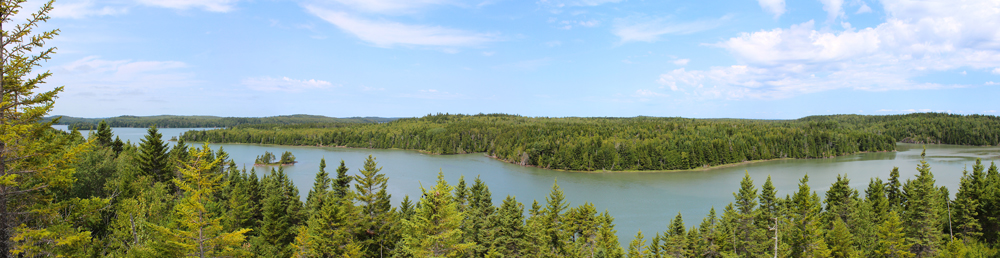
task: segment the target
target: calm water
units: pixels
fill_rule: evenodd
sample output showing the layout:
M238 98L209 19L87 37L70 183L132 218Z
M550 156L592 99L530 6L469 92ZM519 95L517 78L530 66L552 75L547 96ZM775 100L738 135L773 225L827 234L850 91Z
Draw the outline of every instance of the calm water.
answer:
M333 173L340 160L344 160L355 175L368 155L374 155L382 168L382 172L389 176L389 191L396 206L406 194L414 198L420 196L420 185L432 188L439 170L443 172L446 178L453 186L463 174L468 184L478 175L490 188L495 205L499 205L508 194L514 196L528 208L533 200L537 200L543 205L554 181L558 181L572 207L591 201L599 211L607 210L614 216L621 243L628 243L640 228L648 235L666 230L668 222L679 212L683 214L687 227L698 224L711 208L716 207L718 214L731 201L745 172L750 174L759 189L769 174L780 196L793 193L797 188L798 180L808 173L810 186L822 195L835 180L838 174L844 174L851 178L851 186L863 192L872 177L887 178L892 167L900 167L901 178L913 178L917 172L915 168L920 161L921 145L898 144L898 152L870 153L823 159L770 161L702 171L663 173L579 173L554 171L515 165L491 159L481 154L449 155L426 155L414 151L332 148L239 144L210 144L212 149L224 148L237 163L251 167L256 156L268 151L275 154L290 150L300 162L284 169L298 187L303 200L311 187L321 158L327 159L327 171ZM981 158L987 163L1000 157L1000 147L978 147L943 145L927 145L927 156L938 185L947 186L953 195L964 167L970 170L975 158ZM114 134L137 145L147 129L135 128L114 128ZM160 131L165 140L191 129L162 128Z

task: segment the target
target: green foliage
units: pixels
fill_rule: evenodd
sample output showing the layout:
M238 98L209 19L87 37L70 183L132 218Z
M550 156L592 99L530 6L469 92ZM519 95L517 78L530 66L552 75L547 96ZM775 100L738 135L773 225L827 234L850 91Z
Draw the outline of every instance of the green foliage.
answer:
M313 188L308 192L306 206L308 214L312 214L321 208L326 195L330 193L331 180L328 173L325 170L326 164L325 159L321 159L319 171L316 175Z
M918 257L925 257L937 254L941 246L942 230L941 220L939 215L943 209L942 199L938 190L934 185L935 182L929 166L925 161L921 160L917 168L919 174L915 180L907 180L903 187L903 194L905 199L903 212L902 216L906 224L908 241L913 244L910 250Z
M640 229L637 233L633 240L630 242L628 250L628 258L644 258L649 256L649 251L646 247L646 242Z
M482 153L508 162L545 168L588 171L607 170L665 170L688 169L750 161L783 158L821 158L870 151L886 151L895 149L895 139L873 131L823 127L797 121L743 120L730 119L726 120L639 117L633 118L533 118L496 114L467 116L439 114L378 124L346 124L342 126L322 127L284 126L263 129L242 127L216 130L186 132L182 138L195 141L337 146L364 148L389 148L419 150L439 154Z
M909 252L911 245L907 240L905 236L904 227L899 216L896 211L890 211L882 224L879 228L878 239L879 237L877 253L882 257L891 258L905 258L912 257L915 255Z
M476 246L475 242L463 242L462 230L458 227L462 224L463 213L459 212L451 194L453 189L443 178L443 173L439 173L437 183L433 189L429 190L422 188L423 196L420 201L421 206L417 211L412 220L403 221L404 236L400 246L401 252L413 257L462 257L467 250Z
M391 207L390 196L386 190L388 179L384 174L379 173L382 168L378 166L375 157L369 155L364 164L363 169L359 170L360 174L354 176L356 194L354 199L361 205L358 207L361 220L356 236L363 251L368 257L381 257L391 253L399 233L395 231L396 223L396 210Z

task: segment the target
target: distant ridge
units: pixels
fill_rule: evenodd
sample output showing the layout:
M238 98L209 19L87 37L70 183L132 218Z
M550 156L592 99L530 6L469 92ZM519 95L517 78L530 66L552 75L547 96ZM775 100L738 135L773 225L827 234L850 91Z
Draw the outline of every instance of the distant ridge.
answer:
M399 118L365 117L336 118L317 115L296 114L289 115L262 117L229 117L207 116L184 116L172 115L138 116L125 115L116 117L100 118L87 118L64 116L52 116L44 118L44 122L60 117L55 124L62 125L70 125L80 129L86 129L95 128L98 123L103 120L112 127L131 127L140 128L149 127L154 125L161 128L198 128L231 127L242 125L274 124L279 125L314 124L349 123L382 123L396 120Z

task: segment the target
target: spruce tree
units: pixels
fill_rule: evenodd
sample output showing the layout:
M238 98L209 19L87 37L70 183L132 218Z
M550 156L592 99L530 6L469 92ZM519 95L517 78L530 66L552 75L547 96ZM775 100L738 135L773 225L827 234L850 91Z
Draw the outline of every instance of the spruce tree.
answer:
M890 211L887 215L883 223L879 226L877 252L881 257L892 258L907 258L912 257L915 255L909 252L911 245L907 240L904 227L896 211Z
M808 184L808 174L800 180L799 189L794 195L790 203L791 211L792 228L790 230L790 238L792 250L792 255L796 257L825 257L829 255L829 250L824 240L822 225L820 219L821 206L820 199L816 193L812 192Z
M997 244L1000 239L1000 174L995 163L992 162L985 177L986 178L982 184L981 191L980 203L978 211L979 221L981 225L983 234L982 238L984 243L988 243Z
M875 222L881 222L888 212L890 206L885 191L886 187L882 180L876 177L870 180L868 189L865 191L866 195L865 201L872 211L875 216Z
M854 238L847 226L839 217L834 216L832 219L831 229L826 232L826 238L830 251L830 257L837 258L844 258L861 257L854 246Z
M599 217L600 224L600 228L598 232L598 242L597 240L598 253L602 254L607 258L621 258L625 255L622 249L617 236L617 231L614 227L614 219L606 209Z
M898 167L895 167L891 170L889 179L886 185L886 192L888 203L891 209L901 211L904 197L901 191L901 183L899 180L899 172Z
M664 235L665 239L663 249L665 254L671 257L688 257L691 253L688 249L687 237L681 213L679 213L675 218L671 220L667 231Z
M51 130L52 121L46 122L42 120L52 109L57 95L64 89L61 85L45 92L39 89L52 74L48 71L40 72L32 70L51 58L55 47L46 48L44 44L58 34L59 29L36 31L49 18L48 13L53 9L53 1L44 2L37 12L21 16L16 15L22 11L23 0L2 0L0 7L0 22L2 26L0 65L2 76L0 80L0 92L2 99L0 106L0 256L12 255L11 250L18 250L26 257L48 253L53 256L74 254L70 246L74 247L89 240L90 233L71 225L58 215L61 205L51 197L53 193L70 186L74 180L71 165L90 145L73 136L64 136ZM16 244L13 237L18 237L23 240Z
M522 257L527 256L527 248L529 245L525 230L525 225L523 216L524 210L523 205L517 201L513 196L508 195L501 205L494 222L496 226L496 231L493 237L492 248L506 257Z
M222 217L209 211L207 206L215 205L213 197L223 181L223 175L212 172L213 168L221 162L221 158L212 159L210 155L211 151L207 143L199 150L192 150L192 160L180 169L182 177L173 179L173 184L183 191L183 196L175 207L176 227L154 226L167 238L163 240L185 256L210 257L239 255L245 252L241 246L245 239L244 234L252 230L244 228L229 232L224 231L221 223Z
M488 250L492 238L491 233L495 224L488 220L495 213L495 208L492 203L491 194L487 185L477 177L474 182L473 186L469 189L469 194L467 211L464 214L466 215L462 225L464 242L478 244L472 248L472 254L478 257L485 255ZM460 204L456 202L456 209Z
M355 228L356 220L354 207L349 199L337 197L335 194L325 194L323 202L318 202L319 206L306 223L308 227L307 233L309 238L308 243L312 244L307 248L320 257L332 257L349 252L353 249L361 247L353 241L354 232L351 231Z
M464 174L459 179L458 183L455 188L455 199L459 209L459 211L464 212L468 206L469 190L466 186L466 183L464 179Z
M394 231L397 221L395 209L391 208L390 197L386 190L388 179L384 174L379 173L382 168L378 166L375 156L369 155L364 164L363 169L359 169L360 174L354 176L356 194L355 199L360 205L358 209L361 221L357 237L366 257L385 257L391 254L398 234Z
M745 175L741 182L741 186L738 192L734 193L736 213L734 229L736 233L736 254L744 256L754 256L764 253L766 249L766 245L761 245L762 240L766 238L766 232L754 223L758 218L757 200L758 193L749 174L745 172Z
M259 235L266 243L261 252L269 256L275 257L279 256L283 257L290 256L292 251L289 245L294 239L297 227L301 225L301 213L302 204L299 198L298 191L288 178L281 167L276 171L272 169L270 174L264 177L262 184L264 188L264 193L261 211L263 218L261 224L261 231Z
M350 184L353 179L352 177L347 175L348 169L345 165L345 163L342 159L337 169L337 176L332 183L332 187L334 192L338 198L345 198L350 190Z
M630 243L628 251L628 258L643 258L648 257L649 253L648 249L646 247L646 242L643 235L641 230L637 232L637 233L633 240Z
M701 237L693 254L700 257L713 258L721 256L717 235L718 235L717 228L718 223L714 206L708 215L702 221L702 222L698 228Z
M412 219L405 221L402 227L404 232L400 247L400 252L412 257L462 257L467 250L475 246L475 243L462 243L462 231L459 227L462 222L462 213L458 211L457 206L451 193L453 189L444 179L443 173L439 173L437 183L431 190L422 188L423 196L420 201L421 206Z
M97 131L95 135L95 140L97 145L106 147L110 146L114 143L111 138L112 136L112 132L105 120L101 120L98 125Z
M398 218L401 220L408 220L412 219L413 214L415 214L415 209L414 205L407 195L404 195L404 198L400 205L399 212L400 217Z
M158 182L166 182L171 180L174 176L171 166L171 161L168 154L167 144L162 141L162 135L158 132L157 127L153 126L148 129L147 134L141 141L139 147L140 150L138 163L140 170L154 178Z
M904 196L905 200L903 217L907 230L907 238L912 242L911 251L918 257L929 257L937 254L940 248L940 241L942 237L940 220L941 204L942 199L938 190L934 185L935 182L929 166L925 161L921 160L917 168L919 174L915 180L908 180L904 185Z
M549 254L558 256L566 254L566 245L565 240L569 237L563 229L562 213L569 205L565 200L564 194L555 181L548 197L546 197L547 204L544 213L542 222L544 227L544 233L546 244L550 249Z
M114 141L112 145L112 149L115 153L117 158L117 155L120 155L121 152L124 151L125 144L122 142L118 136L116 136Z
M960 180L958 192L956 194L956 198L952 205L953 215L954 219L955 233L960 238L968 240L978 240L982 235L982 228L978 219L979 197L976 192L979 190L974 179L974 173L970 175L967 171L963 171L963 175ZM980 174L982 174L982 167L977 158L977 165L979 165Z
M326 196L330 190L331 179L325 169L326 166L325 159L321 159L319 167L319 171L316 175L313 188L308 192L306 206L309 215L318 210L322 206Z

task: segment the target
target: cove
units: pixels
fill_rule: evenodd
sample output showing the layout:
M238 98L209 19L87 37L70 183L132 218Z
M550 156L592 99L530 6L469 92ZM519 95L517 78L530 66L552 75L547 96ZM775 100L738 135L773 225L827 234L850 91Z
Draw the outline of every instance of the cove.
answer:
M209 144L214 151L222 147L238 165L251 169L256 156L268 151L275 153L291 151L299 163L284 168L304 199L312 185L321 157L327 160L327 171L333 173L340 160L344 160L351 174L356 174L368 155L375 155L383 173L390 177L388 190L392 197L394 206L398 206L405 194L416 200L421 195L420 186L432 187L439 171L443 171L447 181L454 186L462 175L470 186L477 176L489 186L495 205L499 205L508 194L514 196L528 209L534 199L544 206L545 199L556 179L572 208L590 201L600 213L607 209L614 218L620 243L628 243L640 228L648 236L666 230L668 222L679 212L683 214L686 228L697 225L713 206L720 216L723 208L733 200L733 192L737 190L744 173L749 173L758 189L770 175L780 197L793 193L797 188L798 181L806 174L810 176L809 185L822 196L839 174L848 176L852 180L850 186L858 190L862 196L871 178L878 177L886 180L892 167L899 167L901 181L914 178L922 149L920 144L897 143L897 152L865 153L822 159L779 160L740 164L707 170L654 173L588 173L557 171L516 165L492 159L482 154L440 155L428 155L416 151L284 146L248 144ZM959 146L953 145L927 145L926 157L938 185L947 187L953 196L964 168L970 170L976 158L981 158L988 167L989 162L1000 159L1000 147ZM114 134L137 145L146 132L146 128L112 128ZM165 140L178 135L193 128L160 128ZM256 167L258 176L266 173L272 167ZM189 146L200 147L201 143L188 143ZM65 131L67 126L53 126Z

